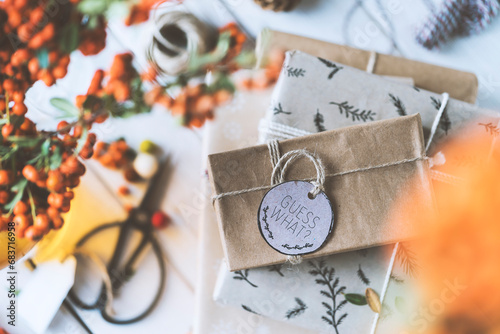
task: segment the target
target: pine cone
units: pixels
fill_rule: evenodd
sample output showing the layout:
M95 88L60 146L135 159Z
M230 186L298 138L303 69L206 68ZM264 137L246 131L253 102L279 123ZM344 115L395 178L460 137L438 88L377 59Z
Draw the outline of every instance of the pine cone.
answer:
M296 7L300 2L300 0L254 0L254 2L260 5L263 9L268 10L272 10L276 12L285 11L290 11Z

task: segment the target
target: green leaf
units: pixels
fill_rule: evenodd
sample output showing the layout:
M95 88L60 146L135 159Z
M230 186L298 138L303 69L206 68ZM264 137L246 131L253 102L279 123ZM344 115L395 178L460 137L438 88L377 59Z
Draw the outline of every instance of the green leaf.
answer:
M27 137L17 136L8 136L7 140L14 143L18 146L21 147L32 147L36 145L40 142L40 138Z
M50 139L46 139L44 143L41 146L41 154L44 156L48 155L51 143Z
M365 296L360 294L350 293L346 293L348 294L344 294L345 299L350 303L356 305L360 306L367 305L367 301Z
M196 51L192 54L188 69L191 71L194 71L209 64L213 64L218 62L222 60L226 56L229 49L230 43L230 32L223 32L219 37L218 43L213 51L209 53L204 54L200 56L196 55Z
M395 305L397 310L402 313L405 314L407 309L406 304L406 303L403 297L400 296L396 296L395 299Z
M24 179L19 180L11 189L14 191L18 191L17 192L13 199L3 207L7 210L12 210L19 200L21 200L24 193L24 191L28 182L27 180L23 178Z
M88 17L87 28L92 30L98 27L99 25L99 16L96 15Z
M83 128L82 135L78 141L77 147L75 149L74 154L75 156L78 155L83 148L85 144L87 139L88 131L86 126L83 126Z
M78 117L80 112L78 108L76 106L66 99L62 98L50 98L50 103L56 108L64 112L69 116L74 117Z
M49 162L50 163L49 167L51 170L55 170L56 169L61 165L62 161L62 156L60 151L61 151L59 146L56 146L50 157Z
M81 12L82 14L93 15L97 15L104 14L104 13L109 5L109 0L108 1L100 0L82 0L77 6L77 10Z
M79 26L75 23L69 23L63 27L60 31L60 48L63 52L68 54L77 49L79 42Z
M2 158L1 156L0 161L7 161L9 159L17 152L18 148L19 147L15 147L11 148L7 148L6 147L7 151L4 155L3 153L3 149L2 152Z
M37 50L36 56L38 59L40 68L45 69L49 67L49 63L48 50L45 48L43 48L38 51Z

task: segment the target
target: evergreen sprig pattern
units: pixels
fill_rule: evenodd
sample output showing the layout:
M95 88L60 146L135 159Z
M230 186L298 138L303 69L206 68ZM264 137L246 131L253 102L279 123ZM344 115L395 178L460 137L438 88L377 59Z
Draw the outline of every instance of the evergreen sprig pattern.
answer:
M282 265L273 265L271 266L270 266L268 270L271 272L276 272L279 276L284 277L284 275L281 271L282 267Z
M418 268L418 264L415 255L406 243L400 242L398 248L396 255L396 259L400 262L403 269L406 275L410 277L414 277Z
M344 313L337 318L338 314L341 310L348 302L345 299L338 303L337 297L345 291L346 287L344 286L340 286L340 281L338 277L335 277L335 268L326 266L324 260L320 260L316 262L314 261L307 262L311 268L309 272L312 276L316 277L315 281L317 285L321 286L320 294L328 300L328 302L322 302L323 307L326 309L326 316L324 315L320 318L334 329L337 334L339 333L338 328L346 317L348 316L348 313Z
M396 283L397 284L404 284L405 282L405 280L404 279L400 277L395 274L391 274L390 279Z
M326 131L326 129L324 125L324 117L319 111L319 109L317 109L317 112L314 117L314 122L317 132L322 132Z
M283 109L281 103L278 103L278 106L273 107L274 115L283 114L289 115L292 113L284 110Z
M361 267L361 265L359 265L359 270L358 268L357 274L359 278L364 284L368 286L371 283L369 279L364 272Z
M257 315L261 315L246 305L244 305L242 304L241 306L244 310Z
M244 281L246 282L251 286L255 288L259 287L253 283L248 279L249 271L248 269L244 270L238 270L234 272L234 274L233 279L238 280Z
M390 93L388 94L390 98L392 103L395 107L397 112L400 116L406 116L407 114L405 106L401 100L401 99L397 97Z
M445 109L441 117L441 119L439 123L439 129L440 127L445 132L446 136L451 128L451 122L448 114L447 109ZM430 98L433 106L434 106L436 110L440 109L442 104L441 100L431 96Z
M347 118L351 117L353 122L357 121L361 121L365 122L368 121L372 121L375 119L372 117L376 115L376 113L371 111L372 110L364 110L360 111L359 107L355 109L354 106L348 104L348 101L345 101L340 103L334 102L330 102L330 104L335 105L339 108L340 114L346 115L346 119Z
M488 123L478 123L478 125L482 126L485 128L486 132L494 136L495 138L500 132L500 128L499 130L498 126L492 125L494 124L490 122Z
M286 312L286 318L289 319L296 317L304 313L307 308L307 306L299 297L295 298L296 304L296 306Z
M339 66L332 62L328 60L318 57L319 60L329 68L331 69L330 74L329 72L328 78L329 80L333 78L335 74L339 72L344 67Z
M269 228L269 225L267 221L267 211L269 210L269 206L267 206L263 208L263 216L262 220L264 223L264 230L268 232L268 236L270 239L274 239L274 237L272 233Z
M284 244L281 246L289 250L295 249L297 250L301 250L307 248L309 248L313 246L313 244L307 243L305 245L301 246L299 245L291 246L288 244Z
M289 66L284 66L283 69L284 73L289 77L296 77L296 78L305 76L306 70L302 68L297 68Z

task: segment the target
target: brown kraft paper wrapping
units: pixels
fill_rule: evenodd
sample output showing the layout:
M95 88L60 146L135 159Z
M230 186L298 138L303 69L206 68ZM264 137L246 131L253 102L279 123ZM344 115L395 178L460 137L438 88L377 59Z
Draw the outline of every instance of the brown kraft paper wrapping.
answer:
M408 77L413 79L416 87L440 94L445 92L449 93L450 97L470 103L475 103L478 89L478 81L475 74L394 56L382 54L377 54L373 71L377 75ZM366 70L372 52L347 46L317 40L291 34L265 29L260 34L257 43L257 58L259 66L265 62L265 58L273 48L284 51L299 50L315 56L344 64L362 70Z
M428 162L422 159L395 165L326 178L325 191L332 204L335 216L333 231L322 248L303 257L315 257L392 243L415 236L414 228L405 223L406 219L400 213L390 210L396 199L407 207L405 200L410 181L417 186L413 188L421 194L426 206L433 210L430 182L428 176ZM396 163L403 160L424 157L424 146L420 116L418 114L388 120L378 121L287 140L278 142L281 155L296 149L305 149L313 153L322 160L326 175L363 168ZM263 266L285 262L288 257L271 248L260 234L257 222L257 214L262 198L268 189L214 199L214 203L225 256L231 271ZM267 145L260 145L248 148L210 155L208 159L210 181L215 195L219 194L270 185L272 166ZM285 180L315 179L317 173L308 159L298 159L287 169ZM413 214L410 210L403 214Z

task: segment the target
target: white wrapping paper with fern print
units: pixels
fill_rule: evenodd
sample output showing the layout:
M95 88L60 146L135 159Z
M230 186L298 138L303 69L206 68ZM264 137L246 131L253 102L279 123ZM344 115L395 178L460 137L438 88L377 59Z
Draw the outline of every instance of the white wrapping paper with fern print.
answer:
M433 157L439 150L439 145L444 140L453 136L468 136L470 132L463 131L466 126L471 124L473 130L491 138L492 145L495 137L500 133L500 113L482 108L450 98L443 113L438 118L438 112L444 99L442 95L405 85L338 63L315 57L299 51L287 52L281 74L272 95L272 101L259 130L263 141L271 138L285 139L304 134L320 132L373 121L420 113L425 141L429 139L433 122L438 119L437 127L427 154ZM439 171L446 163L463 164L462 157L441 157L433 160L434 170Z
M383 286L390 259L392 246L383 246L304 261L298 265L287 264L230 272L223 263L214 292L214 298L219 304L229 305L278 320L323 333L369 333L376 314L381 308L379 295Z

